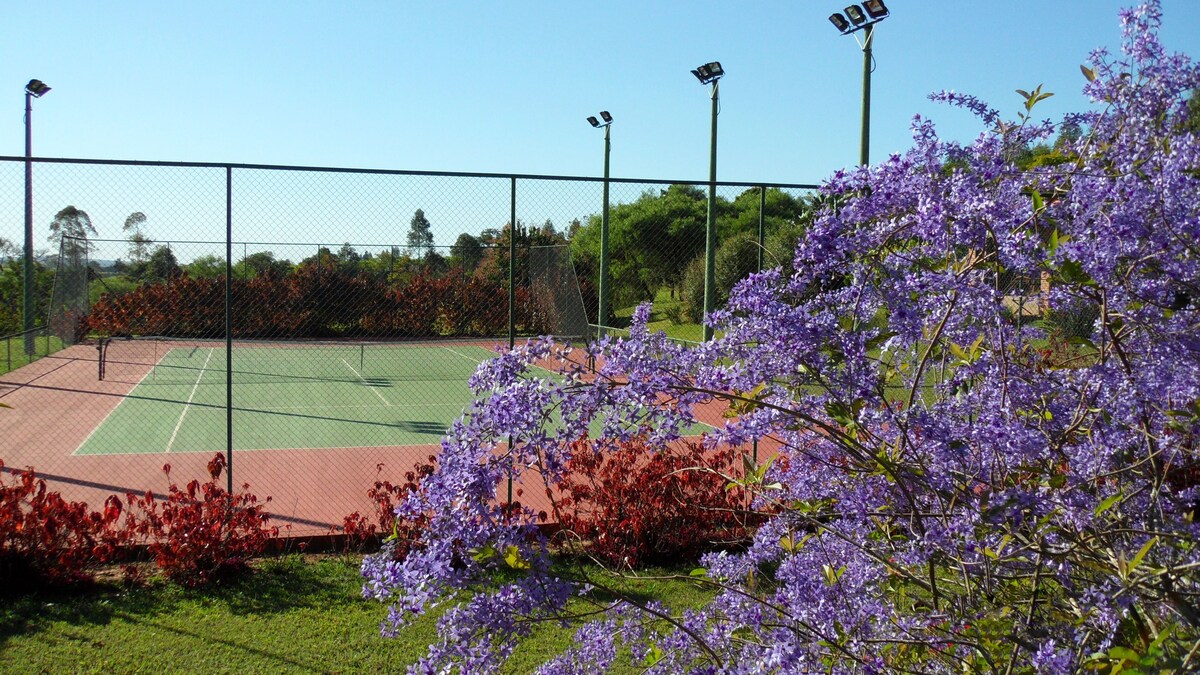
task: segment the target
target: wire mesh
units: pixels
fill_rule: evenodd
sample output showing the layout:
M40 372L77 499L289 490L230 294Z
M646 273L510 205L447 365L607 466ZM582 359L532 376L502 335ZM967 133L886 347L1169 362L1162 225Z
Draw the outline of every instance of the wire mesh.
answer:
M13 407L0 413L0 456L6 467L33 467L69 498L100 504L109 493L165 491L164 463L178 480L202 476L214 452L231 458L231 483L272 498L270 510L286 535L326 534L350 514L374 508L366 493L378 479L396 479L439 450L439 440L470 403L468 380L480 363L518 337L549 335L577 343L605 328L622 329L638 302L654 301L656 325L691 340L703 307L703 280L695 272L705 253L708 184L617 179L610 182L609 317L598 317L599 257L603 185L598 179L204 164L35 159L34 207L39 355L1 362L0 400ZM735 279L763 265L788 265L812 186L719 185L716 189L717 289L726 296ZM20 315L20 259L0 250L0 332L17 332ZM0 158L0 222L21 222L23 158Z

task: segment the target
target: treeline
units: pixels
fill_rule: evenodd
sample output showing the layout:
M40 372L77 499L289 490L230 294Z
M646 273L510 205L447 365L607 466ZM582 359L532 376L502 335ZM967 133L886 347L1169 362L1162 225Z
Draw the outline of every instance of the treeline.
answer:
M295 264L277 258L269 251L248 255L232 266L232 332L235 337L380 337L497 336L507 334L510 226L467 242L462 236L446 257L426 243L404 252L396 247L375 255L360 253L348 243L336 251L324 248ZM89 331L110 335L152 334L185 337L212 337L225 335L225 260L208 255L181 266L168 247L158 247L143 260L125 264L119 276L102 280L87 323ZM560 309L555 306L553 289L536 286L562 282L561 277L543 275L540 282L529 278L530 247L563 244L562 236L519 226L516 231L516 330L524 335L554 333Z
M610 207L609 264L612 292L611 307L619 308L655 298L662 289L681 300L678 322L699 322L703 308L705 235L707 219L707 192L697 186L675 184L664 190L646 191L635 201ZM716 280L719 301L723 302L735 282L757 269L759 249L757 238L761 193L759 188L750 188L731 201L720 197L716 200L717 267ZM782 266L790 268L792 254L813 213L814 197L792 195L778 189L767 189L764 216L763 268ZM572 258L581 279L597 279L599 264L601 217L594 214L571 238ZM593 297L588 304L589 312L595 306Z

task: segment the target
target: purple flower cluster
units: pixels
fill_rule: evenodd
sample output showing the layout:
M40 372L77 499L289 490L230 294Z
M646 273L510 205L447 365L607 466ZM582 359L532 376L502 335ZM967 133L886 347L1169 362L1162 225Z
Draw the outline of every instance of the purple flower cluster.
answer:
M638 436L661 448L689 432L700 406L724 402L738 411L705 442L738 446L760 439L782 448L756 489L755 506L772 515L743 552L710 553L702 562L717 598L701 609L683 612L621 602L579 631L575 647L543 666L544 673L594 672L612 666L623 645L648 672L1069 672L1149 653L1183 670L1200 667L1200 552L1194 514L1200 493L1200 141L1185 125L1189 93L1200 87L1200 70L1183 56L1167 54L1159 42L1160 6L1151 2L1122 14L1122 56L1094 52L1085 89L1097 108L1066 119L1059 163L1032 167L1019 164L1012 150L1054 135L1052 124L1004 124L996 111L970 96L945 92L934 97L975 111L988 128L969 146L942 141L929 120L914 121L914 148L876 166L836 173L823 188L830 198L797 246L791 277L771 269L737 283L726 306L706 319L722 337L688 349L646 329L649 307L638 308L630 336L587 348L598 366L548 340L533 342L483 365L471 382L479 398L444 439L439 469L397 514L432 518L426 547L397 562L386 553L363 561L364 593L392 604L385 635L438 603L453 604L441 621L440 640L412 672L488 672L497 669L533 619L564 616L580 588L554 576L548 544L531 512L504 509L497 490L511 475L557 483L579 438L607 445ZM561 378L538 377L532 365L558 358Z

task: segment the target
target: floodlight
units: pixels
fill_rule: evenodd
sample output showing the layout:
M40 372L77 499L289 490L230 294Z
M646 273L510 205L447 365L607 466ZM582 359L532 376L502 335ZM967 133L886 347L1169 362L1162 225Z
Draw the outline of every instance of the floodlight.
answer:
M835 13L829 16L829 21L842 33L846 33L851 31L853 27L845 18L841 13Z
M26 86L26 91L35 97L40 97L52 89L41 81L33 78Z
M708 84L717 80L724 75L723 68L719 62L711 62L700 66L696 69L691 71L702 84Z
M879 20L888 16L889 12L886 6L882 0L866 0L862 5L869 17L873 20Z
M587 121L594 127L599 128L600 124L598 120L595 116L588 116Z
M606 123L611 123L613 120L613 118L609 111L601 111L600 116L604 121Z
M862 29L865 37L859 43L863 52L863 89L862 120L860 150L860 164L867 165L869 158L871 72L874 66L872 51L874 25L889 16L889 11L883 0L865 0L860 3L853 3L845 7L842 13L835 13L829 16L829 20L842 35L855 34Z

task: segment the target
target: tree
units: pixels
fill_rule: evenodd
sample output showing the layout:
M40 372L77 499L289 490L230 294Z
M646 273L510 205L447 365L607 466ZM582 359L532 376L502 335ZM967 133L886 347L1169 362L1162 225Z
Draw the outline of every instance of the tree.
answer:
M619 307L654 298L659 288L665 286L676 292L683 280L684 271L689 261L704 250L707 221L707 194L695 185L670 185L666 190L645 192L634 202L610 207L609 266L613 307ZM601 219L597 214L571 238L572 257L581 267L598 271ZM731 214L729 201L717 198L718 232Z
M469 233L461 233L450 248L450 252L453 263L460 265L467 274L473 273L483 257L483 249L481 241Z
M72 205L64 208L57 213L49 226L50 234L48 238L56 249L60 249L63 255L74 256L79 256L91 251L95 247L87 241L88 237L97 235L97 231L88 214Z
M822 189L830 198L797 246L793 274L769 271L736 284L726 308L710 317L719 337L701 347L687 349L648 329L649 305L637 308L629 337L607 343L594 363L567 364L568 383L536 373L556 354L551 343L533 343L483 365L472 378L478 399L446 436L438 469L397 511L397 518L428 518L420 547L398 561L385 554L363 560L367 593L395 605L384 632L471 593L440 616L442 630L420 666L426 670L496 671L532 623L570 617L581 595L594 602L573 646L543 672L606 672L622 650L655 672L956 673L1194 672L1200 647L1200 555L1195 518L1200 487L1200 301L1200 174L1200 139L1183 129L1187 91L1200 83L1200 68L1158 44L1159 6L1151 2L1123 13L1124 56L1113 62L1100 50L1084 73L1096 110L1073 116L1088 132L1064 149L1070 163L1023 168L1013 151L1052 139L1053 125L1002 123L998 112L971 96L946 91L934 99L975 112L987 130L968 145L942 140L928 119L914 122L914 148L879 165L836 173ZM752 507L768 518L745 548L708 552L691 579L714 593L706 605L681 611L645 601L643 593L616 591L631 578L585 568L574 581L551 561L551 541L529 508L506 508L498 476L544 481L551 496L579 443L609 454L630 437L662 452L714 407L729 413L705 446L747 450L742 470L727 479L754 494ZM995 279L1011 271L1048 276L1043 311L1070 311L1081 303L1099 308L1086 333L1067 338L1050 322L1016 321ZM745 447L754 439L778 444L778 452L761 464Z
M407 236L407 245L410 255L417 259L423 258L426 252L432 249L434 239L431 230L431 224L421 209L417 209L410 222L410 229Z
M146 264L145 278L149 280L161 281L173 278L179 274L180 270L176 257L168 246L159 246L151 254ZM204 276L213 277L225 275L225 266L224 259L214 255L209 255L197 259L188 267L188 271L198 277Z
M234 278L248 279L263 275L271 275L281 278L291 273L293 265L290 261L277 259L272 251L264 251L247 255L234 266Z
M351 244L347 242L341 247L336 255L336 258L339 270L351 275L356 274L361 260L361 256Z
M149 254L149 247L153 243L143 231L143 227L147 219L143 212L135 212L126 218L122 230L129 233L128 238L130 245L129 251L131 262L136 265L145 262Z

